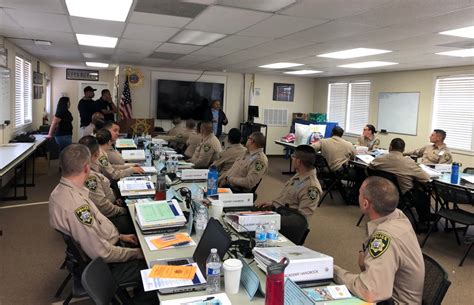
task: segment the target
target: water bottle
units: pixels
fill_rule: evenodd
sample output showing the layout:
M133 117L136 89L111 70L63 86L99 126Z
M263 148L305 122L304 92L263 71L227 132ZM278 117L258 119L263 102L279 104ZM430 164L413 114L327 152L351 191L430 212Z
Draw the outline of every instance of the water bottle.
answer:
M176 173L178 170L178 162L179 164L178 158L177 156L173 156L173 171Z
M210 254L207 259L206 262L207 287L207 293L211 294L215 293L219 293L221 289L221 282L220 277L222 264L216 248L212 248Z
M267 234L263 225L262 224L258 224L255 231L255 237L256 247L266 247L267 235Z
M167 157L166 161L166 165L167 173L173 173L173 165L171 157Z
M275 246L276 242L277 244L279 233L277 229L276 230L276 225L275 221L272 221L268 227L267 230L267 242L269 246Z
M155 193L154 200L166 200L166 193L165 176L164 174L158 173L155 188Z
M289 260L285 257L278 263L267 266L266 286L265 305L284 305L284 269L289 265Z
M195 219L195 224L196 240L200 240L208 222L208 215L207 210L204 206L199 204L197 208Z
M460 183L459 182L459 175L460 165L462 164L455 162L452 163L451 178L451 183L456 184Z
M218 191L218 171L216 166L211 166L209 169L207 181L207 194L208 196L217 195Z
M145 150L145 166L147 166L147 167L152 165L152 157L151 152L147 147Z

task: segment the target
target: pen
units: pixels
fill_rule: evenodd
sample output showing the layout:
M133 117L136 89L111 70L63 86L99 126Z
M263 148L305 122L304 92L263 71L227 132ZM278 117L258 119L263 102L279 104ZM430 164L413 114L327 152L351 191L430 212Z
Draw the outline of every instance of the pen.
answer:
M205 299L201 300L197 300L181 303L179 304L182 305L190 305L195 304L201 302L206 302L214 299L215 297L211 296L213 297L208 297Z

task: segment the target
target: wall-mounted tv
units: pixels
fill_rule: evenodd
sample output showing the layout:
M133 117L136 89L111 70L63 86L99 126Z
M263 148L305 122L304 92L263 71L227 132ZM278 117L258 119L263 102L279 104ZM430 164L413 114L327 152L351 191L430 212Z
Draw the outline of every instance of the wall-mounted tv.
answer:
M224 84L220 83L195 82L171 80L163 80L161 79L157 81L157 108L156 119L171 119L176 116L180 116L183 120L191 118L197 120L202 120L205 112L210 106L210 103L214 100L220 100L223 108Z

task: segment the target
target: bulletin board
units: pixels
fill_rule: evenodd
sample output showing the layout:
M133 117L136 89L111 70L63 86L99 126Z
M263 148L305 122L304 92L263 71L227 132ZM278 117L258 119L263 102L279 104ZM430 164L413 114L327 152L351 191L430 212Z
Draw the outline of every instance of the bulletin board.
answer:
M390 133L394 133L410 135L417 135L417 127L420 92L380 92L378 100L378 122L377 126L379 130L383 129Z

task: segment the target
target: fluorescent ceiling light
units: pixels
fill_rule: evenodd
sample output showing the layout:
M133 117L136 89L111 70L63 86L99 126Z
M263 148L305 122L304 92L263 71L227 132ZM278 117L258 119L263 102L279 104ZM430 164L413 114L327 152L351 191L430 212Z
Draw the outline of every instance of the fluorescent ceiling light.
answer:
M474 26L468 26L470 27L466 27L452 30L440 32L439 34L446 35L462 37L470 38L474 38Z
M171 42L184 44L199 45L206 45L213 42L226 36L225 34L214 33L198 31L188 30L183 30L178 34L171 39Z
M70 15L73 16L88 18L105 20L125 22L131 7L133 0L66 0L66 5Z
M86 62L86 65L92 67L96 67L105 68L109 67L109 64L108 63L94 62Z
M399 64L394 62L374 61L369 61L367 62L354 63L352 64L340 65L337 67L350 68L365 68L378 67L383 66L394 65Z
M110 37L106 36L92 35L80 34L76 34L76 35L79 45L92 46L96 47L113 48L116 46L118 38Z
M376 49L364 48L354 48L356 49L351 49L335 52L317 55L319 57L323 57L341 59L345 59L361 57L379 54L388 53L393 51L387 50Z
M450 51L443 52L437 53L436 54L440 55L444 55L458 57L474 57L474 48L469 48L471 49L465 49Z
M293 71L283 72L286 74L301 75L314 74L318 73L322 73L324 71L312 70L296 70L298 71Z
M296 63L280 62L278 63L276 63L259 66L261 68L278 69L294 67L304 65L302 64Z

